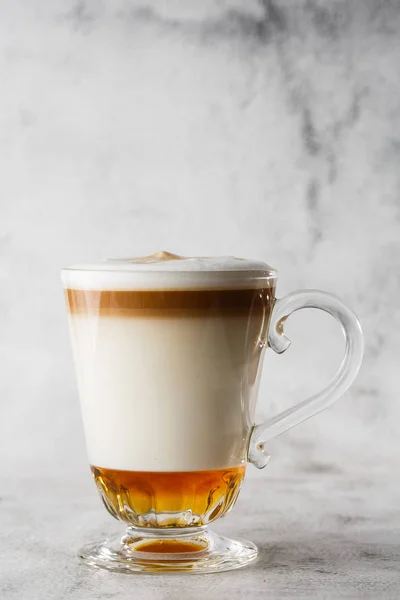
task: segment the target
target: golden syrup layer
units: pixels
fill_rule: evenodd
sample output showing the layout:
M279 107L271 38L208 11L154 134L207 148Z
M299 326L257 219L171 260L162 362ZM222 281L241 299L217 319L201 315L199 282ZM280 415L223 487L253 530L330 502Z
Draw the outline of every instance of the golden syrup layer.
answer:
M236 502L245 474L245 466L207 471L177 472L148 472L115 470L92 466L92 472L100 495L108 511L116 518L132 525L150 527L177 527L202 526L226 514Z

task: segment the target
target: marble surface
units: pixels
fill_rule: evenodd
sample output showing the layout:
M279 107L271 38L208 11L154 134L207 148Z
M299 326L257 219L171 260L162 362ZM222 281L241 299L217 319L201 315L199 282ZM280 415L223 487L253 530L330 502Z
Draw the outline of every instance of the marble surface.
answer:
M399 532L397 467L400 456L399 436L400 266L400 2L396 0L209 0L19 0L0 1L0 380L1 548L0 581L3 598L109 598L148 594L148 598L239 596L258 591L266 597L397 597ZM59 274L61 266L112 256L145 255L161 249L187 255L235 255L262 259L279 269L279 296L299 288L321 288L342 297L359 315L366 335L366 357L356 384L334 408L270 443L275 474L251 475L239 507L220 527L255 540L263 550L259 564L246 571L198 580L140 580L88 572L75 561L75 548L108 526L85 472L85 450ZM271 416L327 385L341 359L344 344L335 322L315 311L304 311L291 318L285 327L294 344L282 357L268 352L260 390L258 420Z
M34 468L51 454L53 463L74 471L82 457L83 443L59 271L62 266L114 256L147 255L160 248L187 255L233 255L258 258L279 269L278 296L300 288L319 288L340 296L359 314L366 336L366 353L360 377L345 399L328 412L285 437L283 452L297 456L297 443L308 443L308 455L329 452L346 460L348 453L369 453L375 461L399 452L397 425L400 418L398 366L400 220L399 206L400 90L399 2L366 0L323 2L319 0L170 2L139 0L4 1L0 3L0 169L0 350L2 361L1 393L6 417L0 425L2 439L13 438L22 421L31 425L24 442L14 449L14 459ZM259 418L270 416L319 390L333 375L342 355L342 334L328 316L304 310L287 321L287 332L294 342L285 356L268 355L260 391Z
M372 474L370 470L352 472L328 463L311 463L303 470L282 466L273 462L265 471L253 471L247 480L237 504L231 513L214 526L215 530L228 535L250 539L258 545L260 552L259 561L244 569L215 575L183 576L120 575L94 570L79 563L76 554L77 548L84 543L97 540L123 529L102 508L88 473L68 479L39 478L27 473L22 482L13 482L2 499L2 521L1 600L93 600L140 598L144 600L185 598L189 600L212 599L267 598L271 600L299 598L310 599L363 598L398 599L400 590L400 486L383 470Z

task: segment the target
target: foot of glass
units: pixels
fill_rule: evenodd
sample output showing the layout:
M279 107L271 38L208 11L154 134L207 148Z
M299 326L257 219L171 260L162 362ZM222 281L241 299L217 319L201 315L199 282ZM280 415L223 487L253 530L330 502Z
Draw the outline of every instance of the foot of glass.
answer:
M116 572L131 573L185 573L189 574L204 573L210 573L235 569L243 567L255 560L258 554L257 548L252 542L241 540L233 540L208 531L206 527L187 530L183 529L172 529L166 530L129 527L123 537L110 538L100 542L84 546L79 553L79 557L88 565Z

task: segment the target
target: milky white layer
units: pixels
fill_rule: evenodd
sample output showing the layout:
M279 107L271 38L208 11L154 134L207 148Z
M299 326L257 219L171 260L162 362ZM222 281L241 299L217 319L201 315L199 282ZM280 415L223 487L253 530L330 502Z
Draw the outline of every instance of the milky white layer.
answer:
M148 257L128 259L110 259L99 264L77 265L63 270L62 275L64 288L101 290L166 289L238 288L245 287L265 287L267 280L275 278L275 271L265 263L261 262L231 257L203 258L198 257L190 258L185 258L163 252Z
M259 353L256 349L256 342L245 352L247 317L203 318L131 318L70 315L70 323L89 459L92 465L106 468L139 471L186 471L216 469L239 465L245 461L248 438L252 424L257 382L256 376Z

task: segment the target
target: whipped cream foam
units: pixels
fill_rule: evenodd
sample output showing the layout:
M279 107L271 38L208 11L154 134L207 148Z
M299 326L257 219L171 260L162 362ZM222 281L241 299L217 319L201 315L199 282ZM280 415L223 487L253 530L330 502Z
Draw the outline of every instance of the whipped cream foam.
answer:
M276 271L264 262L228 256L224 257L185 257L162 251L148 256L116 259L111 258L99 263L72 266L62 270L63 287L75 289L112 290L190 289L219 288L233 289L247 287L254 288L265 287L268 280L275 279Z

